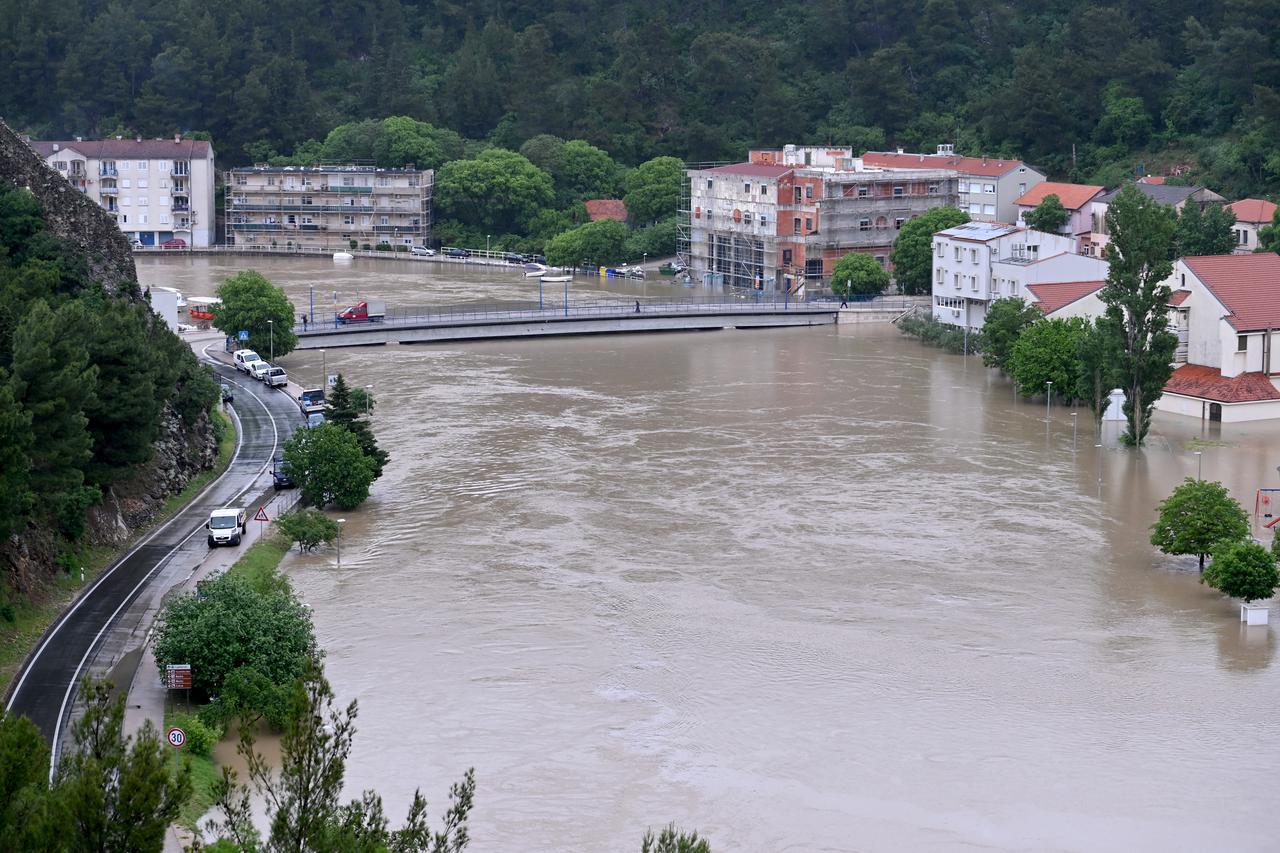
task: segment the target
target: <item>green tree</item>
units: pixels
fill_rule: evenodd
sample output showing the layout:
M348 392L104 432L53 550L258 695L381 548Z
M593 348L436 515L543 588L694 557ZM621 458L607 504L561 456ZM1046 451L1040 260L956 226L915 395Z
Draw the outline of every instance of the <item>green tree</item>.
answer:
M1177 342L1176 336L1167 331L1170 288L1163 283L1172 272L1171 247L1175 224L1171 211L1127 184L1115 198L1107 210L1106 221L1112 239L1105 252L1109 265L1107 282L1099 294L1106 310L1098 323L1115 355L1116 376L1126 395L1125 413L1129 423L1125 441L1140 447L1149 429L1150 413L1172 371L1172 361Z
M872 256L859 252L850 252L840 259L833 268L831 275L831 284L835 295L843 299L851 296L880 295L889 285L889 274Z
M646 257L655 258L674 255L678 249L677 242L678 234L675 216L670 216L651 225L639 228L628 233L624 246L623 252L625 259L631 262L642 260Z
M1082 318L1054 319L1041 318L1022 331L1015 343L1007 365L1008 372L1022 396L1029 398L1049 391L1048 383L1052 381L1052 392L1064 402L1070 402L1082 397L1078 384L1081 373L1080 354L1081 343L1087 332L1087 324Z
M366 410L362 403L357 401L356 392L359 392L359 401L369 400L363 389L351 390L340 372L326 400L327 420L355 436L363 453L373 464L374 480L380 477L389 458L389 454L378 446L372 432L370 424L364 417Z
M555 196L551 177L519 154L501 149L489 149L468 160L457 160L446 163L435 173L434 204L441 218L454 220L488 234L504 234L523 230L539 212L552 206Z
M1255 252L1269 252L1280 253L1280 207L1273 215L1271 223L1259 229L1258 234L1258 246Z
M7 713L0 708L0 853L28 853L32 851L62 851L60 816L53 807L48 789L49 749L38 728L27 718Z
M1247 602L1271 598L1280 584L1280 568L1273 556L1266 548L1247 539L1238 539L1218 542L1213 551L1213 559L1208 568L1203 571L1202 581L1230 597L1240 598Z
M1151 544L1164 553L1174 555L1198 555L1200 572L1204 571L1205 558L1218 542L1238 540L1247 536L1249 528L1247 514L1220 483L1187 478L1157 507L1158 519L1152 527Z
M312 550L318 545L331 543L338 536L338 526L336 522L315 509L301 509L281 515L276 521L276 525L283 534L299 545L299 549L304 552Z
M1115 386L1112 374L1113 356L1111 352L1112 340L1096 323L1090 321L1080 341L1079 363L1081 372L1078 382L1080 393L1090 409L1096 424L1100 424L1109 401L1110 390Z
M559 171L551 173L556 184L559 206L564 206L580 200L598 198L612 198L618 196L619 184L619 168L608 153L582 140L572 140L564 144L562 151L563 162Z
M225 819L213 827L245 853L260 851L342 851L346 853L460 853L470 841L467 820L474 802L475 782L473 769L451 788L451 803L439 832L431 833L427 819L425 798L416 790L404 827L392 831L385 816L380 795L371 790L346 805L341 805L346 764L355 734L357 703L353 700L344 711L333 708L334 693L315 663L291 693L278 767L257 752L250 728L242 728L239 752L245 759L250 783L267 807L268 837L264 843L254 821L249 788L238 781L235 771L225 767L213 793Z
M646 225L671 216L676 212L679 202L681 186L686 179L683 162L674 157L664 156L646 161L627 174L624 181L625 193L623 198L630 222L635 225Z
M81 692L86 711L72 726L74 746L57 767L54 795L67 818L65 844L69 851L161 851L167 826L177 818L180 809L191 793L191 781L186 767L175 769L152 723L148 720L136 736L126 736L123 731L125 692L113 690L109 682L85 680Z
M213 325L228 336L236 336L242 329L250 333L244 347L255 351L265 358L278 358L294 350L297 344L297 337L293 331L296 314L293 305L281 289L254 270L245 270L223 282L216 292L222 303L215 307Z
M659 835L655 837L652 830L647 830L642 841L642 853L711 853L711 849L708 839L700 838L697 832L686 833L678 829L675 824L671 823L660 831Z
M1188 199L1177 219L1174 235L1174 250L1177 257L1229 254L1237 247L1233 229L1236 221L1235 214L1220 204L1210 204L1204 212L1196 202Z
M15 397L6 372L0 368L0 541L5 541L24 528L35 499L30 483L31 463L29 453L35 438L32 428L32 414L20 406ZM4 827L0 824L0 837Z
M161 611L156 630L155 656L161 673L168 664L191 664L194 688L209 696L220 694L229 675L242 667L252 669L276 685L284 685L301 676L315 643L308 611L283 584L259 589L239 575L223 573L202 581L195 592L176 597Z
M375 477L375 462L364 453L357 438L350 432L335 424L324 423L316 427L296 432L284 446L285 469L291 478L299 484L304 499L320 509L332 504L342 509L354 509L368 498L369 488Z
M931 209L905 223L899 232L890 255L896 280L902 292L906 294L928 294L931 290L933 254L932 236L939 231L969 222L969 216L957 208L940 207Z
M1039 204L1024 215L1024 221L1026 225L1034 230L1049 233L1059 233L1066 225L1070 219L1070 212L1066 210L1057 194L1049 194L1043 198Z
M602 220L587 223L573 230L560 234L548 241L545 253L549 264L556 266L575 266L584 261L602 265L610 265L624 260L626 242L628 234L625 224L614 220Z
M554 178L564 170L566 140L550 134L539 134L527 140L519 149L519 153L539 168L546 172Z
M984 365L996 367L1005 372L1009 372L1008 365L1018 338L1024 330L1043 317L1038 309L1025 303L1021 298L1011 297L994 300L990 303L980 336L980 345Z

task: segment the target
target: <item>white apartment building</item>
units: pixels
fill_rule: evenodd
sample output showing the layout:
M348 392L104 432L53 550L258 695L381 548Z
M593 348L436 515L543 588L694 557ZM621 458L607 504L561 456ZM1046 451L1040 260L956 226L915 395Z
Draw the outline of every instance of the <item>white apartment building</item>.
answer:
M956 173L958 177L958 205L974 221L1013 223L1017 221L1018 211L1017 200L1046 179L1045 175L1023 161L955 155L953 145L939 145L936 154L909 153L899 149L895 152L866 152L861 159L866 167L893 170L942 169Z
M996 299L1015 297L1030 302L1037 301L1037 296L1028 289L1033 284L1096 281L1105 279L1108 265L1101 260L1076 254L1077 241L1073 236L1045 233L1002 223L971 222L935 233L933 240L933 317L940 322L977 329L984 324L989 304Z
M115 220L127 237L145 246L175 245L179 240L184 247L206 247L212 245L215 236L214 205L215 163L211 142L175 136L169 139L117 138L103 140L27 141L48 166L65 176L71 184L101 205Z
M1271 224L1277 209L1277 204L1261 199L1247 198L1225 206L1237 217L1233 232L1237 246L1235 253L1251 253L1258 248L1258 233L1260 229Z
M406 247L430 243L433 170L375 168L370 165L343 164L308 167L277 167L261 165L229 171L226 177L226 235L228 243L281 249L348 250L354 241L357 248L373 248L379 245Z

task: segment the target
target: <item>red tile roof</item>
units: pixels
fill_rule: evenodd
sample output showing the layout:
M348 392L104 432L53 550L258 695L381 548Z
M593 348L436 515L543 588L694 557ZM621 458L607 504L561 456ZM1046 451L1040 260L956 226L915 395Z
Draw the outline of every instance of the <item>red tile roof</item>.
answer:
M1151 185L1163 185L1166 181L1166 177L1162 176L1154 176L1148 175L1138 179L1138 183L1141 183Z
M1076 282L1041 283L1026 286L1036 298L1034 305L1046 315L1050 314L1076 301L1100 290L1104 285L1105 281L1082 281Z
M1248 198L1232 203L1225 207L1235 213L1237 221L1258 224L1270 224L1277 208L1277 204L1261 199Z
M1026 193L1016 200L1015 204L1035 207L1049 195L1056 195L1066 210L1077 210L1105 190L1104 186L1085 185L1051 182L1044 182L1033 187Z
M1191 291L1179 289L1172 292L1167 304L1174 307L1180 306L1191 295Z
M1280 400L1280 390L1261 372L1244 373L1230 378L1223 377L1219 369L1198 365L1186 364L1176 369L1164 387L1164 392L1225 403L1235 403Z
M623 222L627 221L627 210L623 201L619 199L594 199L583 202L586 208L591 221L607 220L614 220Z
M181 138L177 143L170 137L162 139L143 139L139 142L136 138L99 140L41 141L32 140L29 144L42 158L47 158L56 149L60 151L70 148L91 158L103 159L202 159L212 155L211 145L208 141Z
M1022 161L948 155L934 155L890 152L865 152L862 157L864 165L881 168L906 169L952 169L964 174L992 177L1002 176L1017 168L1025 165Z
M793 171L794 167L782 165L766 165L746 162L707 169L701 171L761 177L776 178Z
M1225 319L1238 331L1256 331L1280 327L1280 256L1272 252L1236 255L1197 256L1182 258L1183 262L1231 313Z

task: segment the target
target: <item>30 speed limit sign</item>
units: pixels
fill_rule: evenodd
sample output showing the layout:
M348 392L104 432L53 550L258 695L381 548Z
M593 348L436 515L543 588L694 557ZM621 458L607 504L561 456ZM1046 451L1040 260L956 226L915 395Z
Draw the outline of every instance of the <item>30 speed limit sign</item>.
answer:
M184 746L187 736L183 729L176 727L170 727L167 732L167 739L170 745L176 748L181 748Z

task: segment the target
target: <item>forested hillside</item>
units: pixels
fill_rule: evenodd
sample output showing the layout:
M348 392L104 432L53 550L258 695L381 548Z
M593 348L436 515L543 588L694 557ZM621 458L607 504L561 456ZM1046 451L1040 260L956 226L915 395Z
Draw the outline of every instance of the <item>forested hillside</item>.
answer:
M437 0L224 0L220 1L72 0L55 4L0 0L0 113L10 124L42 137L207 131L225 166L282 153L352 120L404 115L514 150L538 133L587 140L630 166L661 154L702 161L740 156L748 146L803 142L837 142L873 148L897 144L916 150L953 140L963 152L1022 156L1056 175L1111 183L1140 166L1151 172L1181 164L1229 198L1280 190L1280 0L1134 0L1126 2L931 0L813 0L807 3L550 0L537 4L499 0L466 4Z

